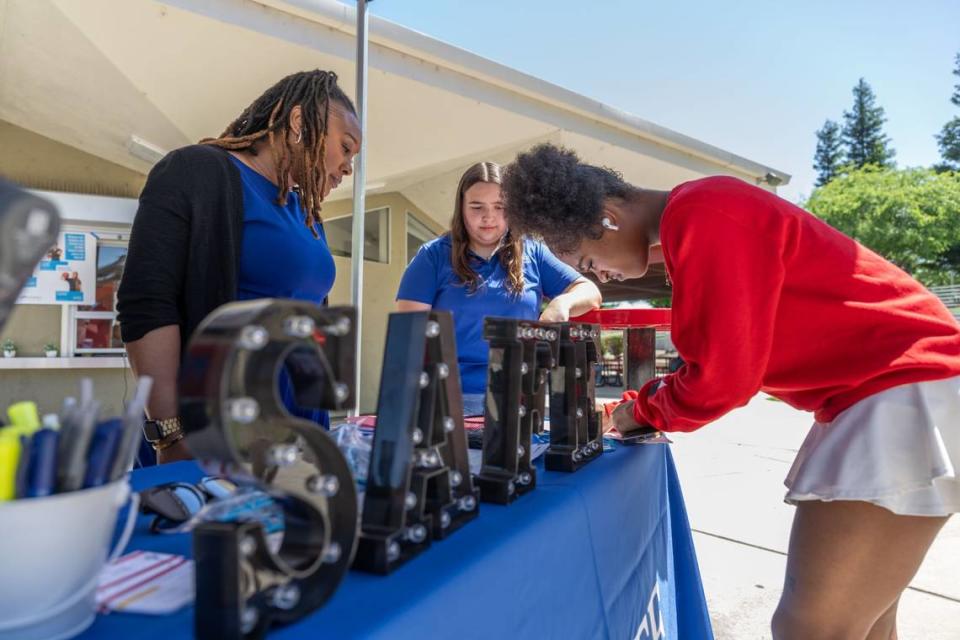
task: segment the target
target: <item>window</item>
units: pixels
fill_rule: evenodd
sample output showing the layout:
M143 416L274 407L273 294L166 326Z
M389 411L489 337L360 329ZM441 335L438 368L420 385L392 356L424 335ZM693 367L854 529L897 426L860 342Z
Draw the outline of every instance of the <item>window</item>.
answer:
M124 236L113 234L107 238L98 236L97 253L97 274L95 300L93 305L71 306L64 311L66 322L66 344L70 350L64 355L85 354L111 354L124 352L123 345L120 335L120 326L116 319L116 297L127 253L127 240Z
M382 263L389 263L389 208L381 208L365 212L364 220L364 260ZM324 221L324 228L329 247L333 256L352 257L352 215Z
M407 212L406 219L407 223L406 246L406 260L408 264L415 256L420 247L425 243L437 237L437 234L433 232L425 224L421 222L411 213Z

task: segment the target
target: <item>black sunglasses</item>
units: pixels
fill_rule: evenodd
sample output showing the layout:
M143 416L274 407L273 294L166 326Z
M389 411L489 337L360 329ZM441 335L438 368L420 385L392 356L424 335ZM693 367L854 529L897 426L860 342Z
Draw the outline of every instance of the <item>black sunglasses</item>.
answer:
M192 518L211 500L227 496L235 492L238 486L225 478L205 477L199 483L173 482L152 487L140 492L140 511L145 514L155 516L150 526L151 532L161 532L175 529Z

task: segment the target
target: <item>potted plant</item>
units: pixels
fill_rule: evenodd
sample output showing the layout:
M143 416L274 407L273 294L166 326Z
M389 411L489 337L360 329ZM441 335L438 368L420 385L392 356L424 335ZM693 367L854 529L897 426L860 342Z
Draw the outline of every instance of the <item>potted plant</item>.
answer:
M54 343L48 341L43 347L46 357L50 358L54 358L58 356L58 345Z
M2 346L3 356L7 358L11 358L16 356L16 345L12 339L8 338L3 341Z

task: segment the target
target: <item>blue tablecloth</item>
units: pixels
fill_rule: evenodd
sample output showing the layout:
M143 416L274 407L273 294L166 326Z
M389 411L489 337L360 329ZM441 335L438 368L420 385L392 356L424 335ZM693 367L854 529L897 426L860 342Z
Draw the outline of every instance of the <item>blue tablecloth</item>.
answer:
M270 634L275 640L299 638L537 638L709 639L713 638L686 513L672 457L667 444L616 448L573 475L538 470L538 487L509 506L481 505L480 517L385 578L351 571L327 605L307 618ZM81 638L127 638L172 640L193 637L193 607L163 618L120 613L101 616ZM196 480L203 474L192 462L139 470L132 475L135 490L172 480ZM148 520L142 517L129 548L190 554L189 535L161 536L148 533Z

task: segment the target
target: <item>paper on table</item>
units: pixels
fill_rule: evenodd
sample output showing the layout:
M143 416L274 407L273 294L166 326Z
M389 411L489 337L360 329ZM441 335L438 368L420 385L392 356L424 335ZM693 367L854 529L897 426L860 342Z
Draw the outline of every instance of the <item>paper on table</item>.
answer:
M104 568L101 574L96 596L97 606L102 611L120 611L156 615L167 615L194 601L194 562L182 556L144 551L135 551L120 558Z
M627 444L656 444L661 443L672 444L672 440L667 437L664 432L657 431L638 433L623 435L614 427L604 434L604 438Z

